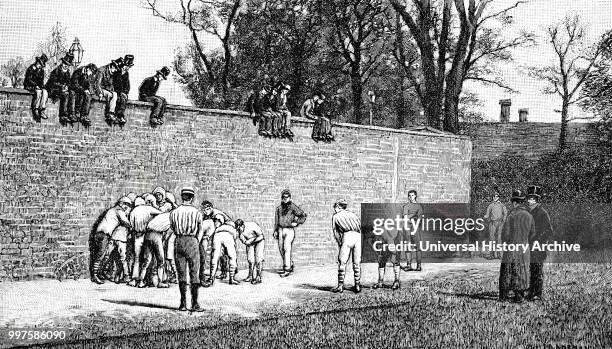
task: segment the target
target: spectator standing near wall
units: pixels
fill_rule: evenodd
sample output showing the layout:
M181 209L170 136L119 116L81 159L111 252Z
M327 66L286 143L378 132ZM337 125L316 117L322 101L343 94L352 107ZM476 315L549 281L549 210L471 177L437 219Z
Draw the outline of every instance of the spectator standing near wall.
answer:
M501 243L501 235L504 223L506 219L507 215L507 210L505 205L499 201L499 193L495 192L493 195L491 204L488 205L484 218L484 219L489 221L489 241L499 243ZM501 258L501 252L491 251L489 258Z
M294 263L292 259L292 247L295 237L295 228L305 222L307 215L300 207L293 203L290 191L286 189L281 192L281 203L276 210L275 219L274 238L278 240L279 249L283 263L283 270L280 276L285 277L289 276L294 270Z

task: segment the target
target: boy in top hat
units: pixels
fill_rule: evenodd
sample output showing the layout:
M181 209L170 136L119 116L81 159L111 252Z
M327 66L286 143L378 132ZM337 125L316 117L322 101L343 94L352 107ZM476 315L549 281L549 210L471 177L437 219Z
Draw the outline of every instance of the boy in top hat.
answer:
M31 108L33 118L36 122L40 122L41 118L47 120L47 116L45 112L47 102L48 94L44 86L44 79L45 75L44 68L49 58L44 53L40 57L36 57L35 62L26 69L24 84L24 88L34 94L32 101Z
M90 124L89 113L90 111L92 92L90 81L92 76L96 74L98 69L95 64L89 64L75 70L71 78L69 88L71 96L70 98L71 102L72 118L77 119L87 128Z
M117 123L121 126L126 123L125 114L125 110L127 105L130 88L129 74L129 70L134 64L134 55L128 54L121 58L120 57L121 63L119 68L113 75L113 85L118 97L115 113L117 119Z
M167 103L165 98L156 95L162 79L166 81L170 73L170 69L165 66L158 70L154 76L147 78L143 81L139 88L139 100L147 102L153 103L153 108L150 117L150 122L152 127L163 124L163 115L165 111Z
M110 125L117 124L117 119L115 118L115 114L117 99L117 94L114 90L113 81L112 77L119 69L119 65L120 61L111 61L110 63L100 68L96 80L96 93L100 99L106 103L105 114L106 122Z
M536 241L540 243L547 243L553 232L549 214L541 205L540 201L542 197L542 188L539 186L532 185L527 188L527 202L529 210L534 219L535 225L535 235L529 241L531 245ZM541 300L542 296L543 282L543 264L546 258L546 251L534 251L531 253L530 268L529 295L528 300Z
M60 63L50 74L49 79L44 87L48 91L49 95L53 102L57 102L59 99L59 122L63 125L77 121L77 120L72 119L70 110L69 109L69 87L71 75L69 68L73 63L74 56L70 53L68 53L61 59Z
M502 261L500 269L499 288L499 301L507 301L509 291L514 291L514 300L519 303L523 301L525 292L529 286L529 272L530 252L528 248L525 252L520 249L514 251L504 251L502 257ZM502 237L502 242L510 244L528 244L535 234L535 226L533 217L523 205L525 198L524 193L520 190L516 190L512 192L511 202L513 207L507 218L503 228Z

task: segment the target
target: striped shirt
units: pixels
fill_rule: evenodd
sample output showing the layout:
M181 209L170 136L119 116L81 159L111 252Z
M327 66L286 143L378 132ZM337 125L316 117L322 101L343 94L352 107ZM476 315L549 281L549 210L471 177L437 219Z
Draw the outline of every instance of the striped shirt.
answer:
M336 213L335 213L332 219L332 224L334 231L338 233L343 234L350 231L361 233L361 225L360 218L355 214L347 210L342 210Z
M170 226L177 236L192 236L199 237L203 232L203 217L201 212L196 208L188 204L182 204L182 205L170 212Z
M103 218L99 224L97 228L97 232L102 232L110 236L119 225L124 225L129 227L130 223L124 210L117 206L108 209Z
M135 207L130 214L130 222L134 231L138 234L142 234L146 232L147 225L152 218L162 212L152 206L144 205Z

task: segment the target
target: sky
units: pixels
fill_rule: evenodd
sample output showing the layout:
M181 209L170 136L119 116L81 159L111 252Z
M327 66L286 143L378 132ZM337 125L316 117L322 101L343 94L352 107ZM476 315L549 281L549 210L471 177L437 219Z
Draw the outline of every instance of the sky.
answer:
M137 99L137 87L143 79L165 65L171 67L176 48L185 47L190 39L189 32L181 24L172 24L155 17L142 6L141 0L0 0L0 64L15 56L22 56L26 59L32 58L38 43L48 36L51 28L58 21L67 27L67 37L69 42L78 37L85 51L83 61L87 63L91 62L101 65L126 54L134 54L136 64L130 71L132 87L130 98ZM520 93L509 94L497 88L468 84L467 88L479 95L484 104L483 111L487 119L498 120L500 112L499 99L512 98L511 121L518 121L518 108L530 109L529 121L557 122L561 118L553 109L560 109L560 99L541 94L542 83L530 78L522 71L521 67L531 65L544 65L553 59L551 47L545 45L543 37L545 27L563 18L566 13L578 13L589 26L589 39L594 41L607 29L612 29L612 0L532 0L514 11L515 25L519 28L528 30L540 35L539 45L533 48L518 50L514 53L515 62L502 67L501 72L507 83ZM170 78L160 86L159 94L166 96L171 104L191 105L190 101L186 98L180 85ZM208 36L201 38L207 48L215 48L220 44L215 38ZM178 0L158 0L168 7L178 4ZM513 0L498 0L507 3L513 3ZM572 110L576 116L581 110Z

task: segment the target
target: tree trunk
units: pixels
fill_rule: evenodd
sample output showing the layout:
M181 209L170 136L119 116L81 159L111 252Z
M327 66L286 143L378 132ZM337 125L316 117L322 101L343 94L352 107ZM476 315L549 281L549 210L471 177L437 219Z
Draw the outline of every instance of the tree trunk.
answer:
M562 106L561 115L561 127L559 139L559 149L562 153L567 147L567 134L568 122L569 122L568 118L569 104L564 101Z
M459 132L459 124L458 119L460 94L462 89L462 85L461 81L457 81L449 78L447 82L444 101L444 120L443 129L448 132L456 134Z
M404 96L404 91L406 90L405 83L404 75L404 71L401 66L398 65L398 70L399 84L400 88L398 92L397 111L396 121L395 125L397 129L405 128L406 124L405 120L406 116L406 104Z
M231 55L229 39L225 39L223 43L224 53L224 64L222 78L223 102L226 108L229 106L228 96L229 86L229 74L231 67Z
M353 71L351 74L351 82L353 105L353 115L354 123L358 124L362 124L363 122L362 108L363 100L362 101L363 88L362 84L361 77L358 71L357 72Z

